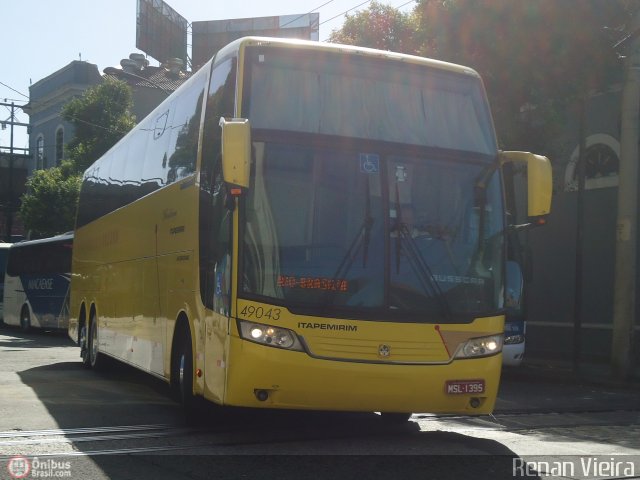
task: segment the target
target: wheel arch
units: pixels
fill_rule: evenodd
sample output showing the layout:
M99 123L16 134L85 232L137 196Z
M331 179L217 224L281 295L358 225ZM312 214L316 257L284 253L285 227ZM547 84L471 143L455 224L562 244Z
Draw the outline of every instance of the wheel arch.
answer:
M25 300L22 305L20 309L20 316L22 316L22 315L25 310L26 309L30 317L33 317L32 313L32 309L30 304L28 300Z
M28 316L29 324L29 328L34 328L34 316L32 308L27 298L23 303L20 308L18 320L18 324L22 327L22 321L25 310ZM36 327L41 325L36 317Z

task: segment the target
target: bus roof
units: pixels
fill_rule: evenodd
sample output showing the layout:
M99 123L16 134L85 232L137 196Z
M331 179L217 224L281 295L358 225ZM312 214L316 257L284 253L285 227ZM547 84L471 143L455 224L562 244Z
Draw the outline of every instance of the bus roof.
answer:
M303 48L311 50L331 52L338 52L373 57L414 64L426 65L440 70L444 70L456 73L474 76L480 78L480 75L472 68L439 60L388 51L356 46L330 43L296 39L248 36L236 40L230 43L219 51L216 56L222 58L230 54L247 46L260 45L273 45L285 48Z
M13 244L9 244L11 247L16 248L27 246L52 243L57 242L62 242L66 241L73 240L74 236L74 232L66 232L66 233L46 238L33 240L29 240L18 242Z

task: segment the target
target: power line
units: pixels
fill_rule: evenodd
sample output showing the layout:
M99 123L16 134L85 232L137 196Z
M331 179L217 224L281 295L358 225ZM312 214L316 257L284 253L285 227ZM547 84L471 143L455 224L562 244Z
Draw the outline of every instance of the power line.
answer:
M69 117L69 121L74 121L88 125L97 128L105 130L112 133L126 133L130 130L122 130L115 128L111 127L107 127L86 121L81 119L77 117Z
M0 86L1 85L24 97L28 99L30 97L2 82L0 82Z
M403 4L396 7L393 8L399 9L411 3L413 3L417 1L418 0L410 0L405 3L403 3Z
M293 23L307 15L331 3L336 0L329 0L323 4L313 9L305 14L299 16L281 26L280 28L283 28L292 23Z
M363 2L331 18L320 23L319 25L322 25L349 12L361 6L371 2L373 0L367 0Z
M25 100L21 99L17 99L13 98L5 97L0 96L0 99L5 102L22 102Z
M355 6L344 12L320 23L320 25L321 25L328 22L357 8L365 4L370 2L372 0L369 0ZM398 9L415 2L418 0L410 0L398 6L392 8ZM326 41L325 42L329 40L329 38L327 38L322 41Z
M123 131L116 129L112 127L107 127L84 120L77 117L69 117L68 121L74 121L105 130L115 133L126 133L129 131ZM51 99L44 101L34 101L30 102L30 106L42 109L47 108L53 105L56 105L59 101L55 99Z

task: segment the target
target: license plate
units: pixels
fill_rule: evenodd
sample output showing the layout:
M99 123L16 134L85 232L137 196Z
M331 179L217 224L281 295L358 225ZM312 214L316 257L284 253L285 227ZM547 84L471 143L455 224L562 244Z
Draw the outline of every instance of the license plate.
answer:
M452 395L461 394L480 394L484 393L485 389L485 381L481 379L479 380L460 380L446 381L445 386L445 392Z

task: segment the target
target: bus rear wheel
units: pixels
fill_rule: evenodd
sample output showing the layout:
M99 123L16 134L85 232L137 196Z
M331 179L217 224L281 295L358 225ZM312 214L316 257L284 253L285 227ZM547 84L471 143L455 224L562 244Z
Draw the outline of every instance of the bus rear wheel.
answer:
M92 315L90 322L89 332L88 347L89 366L95 370L102 370L105 366L106 360L102 354L98 350L98 336L97 319Z
M91 366L90 361L89 348L89 340L86 321L83 321L80 327L79 339L80 351L80 355L82 360L82 364L89 369Z
M30 331L31 329L31 324L29 307L26 305L24 305L21 311L20 318L20 326L22 331L26 333Z

